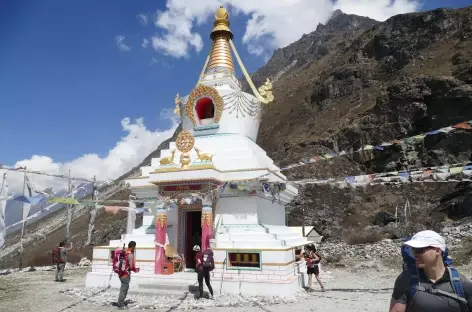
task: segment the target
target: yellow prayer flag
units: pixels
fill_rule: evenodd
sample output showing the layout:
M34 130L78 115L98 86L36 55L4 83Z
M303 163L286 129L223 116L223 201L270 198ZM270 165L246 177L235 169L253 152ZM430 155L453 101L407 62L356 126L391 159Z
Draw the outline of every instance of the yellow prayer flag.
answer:
M75 198L67 197L53 197L49 199L48 198L48 202L53 203L58 203L74 205L78 205L79 203Z

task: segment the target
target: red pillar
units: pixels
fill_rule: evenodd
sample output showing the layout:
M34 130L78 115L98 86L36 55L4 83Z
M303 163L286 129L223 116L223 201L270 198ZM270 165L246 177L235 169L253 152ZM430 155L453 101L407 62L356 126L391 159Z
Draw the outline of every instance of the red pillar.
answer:
M202 230L202 235L201 250L203 251L208 248L209 248L209 240L211 239L213 228L213 217L211 204L206 205L205 203L202 208L201 222Z
M165 254L166 232L167 224L167 209L158 208L156 216L156 224L155 229L156 227L155 242L155 274L162 274L162 268L165 263L166 259Z

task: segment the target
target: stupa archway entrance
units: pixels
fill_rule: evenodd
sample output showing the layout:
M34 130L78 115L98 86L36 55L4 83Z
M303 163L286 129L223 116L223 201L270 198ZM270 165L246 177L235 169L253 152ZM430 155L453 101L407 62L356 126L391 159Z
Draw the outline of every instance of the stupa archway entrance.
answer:
M177 185L160 185L160 196L173 198L177 200L175 207L176 228L170 230L176 234L176 240L173 240L178 254L183 256L185 261L185 265L187 269L195 269L195 253L192 248L197 244L203 250L209 247L210 240L213 230L213 218L216 208L217 200L215 199L211 202L203 201L203 196L214 190L221 183L214 181L211 182L190 181ZM174 214L170 212L169 215Z

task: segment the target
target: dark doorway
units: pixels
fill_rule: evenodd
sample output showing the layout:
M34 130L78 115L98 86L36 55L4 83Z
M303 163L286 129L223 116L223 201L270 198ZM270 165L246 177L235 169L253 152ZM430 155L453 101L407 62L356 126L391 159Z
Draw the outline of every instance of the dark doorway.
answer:
M201 211L187 211L186 214L186 246L185 251L186 267L195 269L195 253L193 250L193 246L198 245L201 247L201 238L202 234L201 223Z

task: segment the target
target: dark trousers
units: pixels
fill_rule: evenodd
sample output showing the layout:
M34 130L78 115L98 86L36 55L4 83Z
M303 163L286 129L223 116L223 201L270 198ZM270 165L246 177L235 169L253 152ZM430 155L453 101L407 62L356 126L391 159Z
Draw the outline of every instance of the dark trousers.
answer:
M65 268L65 263L57 263L56 267L56 271L55 280L58 281L63 281L64 270Z
M201 269L199 270L198 271L198 280L200 297L203 297L203 280L204 278L207 287L212 297L213 295L213 291L212 287L210 283L210 271L209 271L205 269Z
M119 306L123 306L125 304L125 300L129 289L130 277L128 276L121 276L120 279L121 283L120 292L119 290L118 304Z

